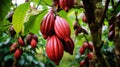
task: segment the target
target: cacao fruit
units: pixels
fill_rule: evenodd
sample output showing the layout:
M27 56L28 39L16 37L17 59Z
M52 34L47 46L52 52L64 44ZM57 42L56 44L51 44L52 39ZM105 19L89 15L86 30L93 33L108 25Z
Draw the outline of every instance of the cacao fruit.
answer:
M73 53L74 47L74 43L72 39L70 37L69 40L67 42L63 41L63 46L65 51L72 55Z
M93 53L91 52L90 51L87 55L88 59L91 60L93 56Z
M71 32L69 25L65 19L58 16L56 16L55 24L54 25L54 29L57 36L62 39L66 41L68 41L70 36Z
M59 0L59 6L66 11L67 11L73 7L74 5L74 0Z
M88 49L92 51L93 51L93 44L94 43L90 42L88 44Z
M40 25L40 30L44 38L47 39L47 37L53 35L54 31L54 26L55 20L54 11L52 9L51 11L47 13L45 17L43 19Z
M88 47L88 43L85 41L84 41L82 46L83 46L84 49L87 49Z
M82 47L80 47L79 52L81 56L85 51L86 50Z
M108 37L109 40L112 41L114 40L115 32L115 30L113 30L109 32Z
M19 59L22 53L22 51L18 48L17 48L14 54L15 59Z
M18 39L18 44L22 46L25 46L25 44L24 40L20 37Z
M14 26L10 26L9 31L10 29L10 35L13 37L16 33L13 27Z
M18 44L17 43L13 43L10 47L10 52L11 52L15 51Z
M36 40L32 38L31 42L30 43L31 47L34 49L37 45L37 41Z
M83 14L82 19L83 22L87 23L87 18L85 14Z
M37 43L38 41L38 37L35 35L33 35L33 40L34 38Z
M26 39L27 44L31 44L30 43L33 37L33 34L30 33L30 35L29 33Z
M46 48L46 52L49 59L53 61L56 65L59 65L60 60L62 59L64 50L62 42L61 42L57 36L54 35L47 40Z
M80 67L84 67L85 64L85 60L82 60L80 63Z

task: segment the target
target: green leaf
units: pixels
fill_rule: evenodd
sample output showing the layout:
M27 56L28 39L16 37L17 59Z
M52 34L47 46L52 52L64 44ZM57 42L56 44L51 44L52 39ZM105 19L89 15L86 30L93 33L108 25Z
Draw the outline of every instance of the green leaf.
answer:
M19 32L23 31L24 26L24 22L25 18L27 12L30 7L29 3L30 4L31 3L27 2L26 3L19 5L16 9L14 14L13 15L13 19L12 20L13 26L16 32L17 33L21 33Z
M3 30L3 32L8 29L10 25L9 21L5 20L0 24L0 31L2 32Z
M42 20L42 19L47 12L48 11L45 10L41 11L38 15L34 15L30 17L28 22L25 23L25 34L29 32L34 33L38 33L38 32L40 29L40 23Z
M11 4L11 0L0 0L0 22L5 18L7 14L10 9Z

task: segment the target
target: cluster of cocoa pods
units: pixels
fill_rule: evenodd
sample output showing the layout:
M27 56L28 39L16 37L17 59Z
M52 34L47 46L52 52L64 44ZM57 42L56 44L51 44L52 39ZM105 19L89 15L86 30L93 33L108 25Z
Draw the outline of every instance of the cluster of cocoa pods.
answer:
M72 8L74 7L74 0L54 0L54 4L55 3L54 5L57 7L59 8L57 9L62 9L66 11L67 11Z
M93 47L94 49L93 44L92 42L88 42L84 41L82 46L80 47L79 51L80 55L81 55L85 54L86 56L82 61L81 59L80 66L80 67L84 67L85 65L89 65L89 60L91 60L93 56Z
M84 29L83 29L79 23L78 19L76 17L76 20L73 25L75 25L73 27L75 31L75 35L78 36L78 34L82 33L87 34L89 33ZM87 23L87 19L85 15L86 14L83 14L82 19L83 22Z
M108 36L108 40L113 41L114 40L115 32L115 27L114 23L110 23L112 24L109 24L109 31Z
M34 49L37 45L38 41L38 37L35 35L31 33L29 34L28 35L26 38L21 36L17 38L17 42L14 42L10 47L10 52L13 53L14 53L14 55L15 59L19 59L23 52L22 47L24 47L28 45L26 44L30 44L31 48ZM15 35L14 32L15 32L13 28L14 27L12 27L11 26L10 33L13 37Z
M74 43L70 36L71 32L69 25L65 19L57 15L57 16L54 15L54 11L52 10L50 10L44 17L40 25L40 30L43 36L43 38L47 40L46 49L46 53L49 59L53 61L56 65L58 65L63 56L64 50L72 55L73 54L74 44Z

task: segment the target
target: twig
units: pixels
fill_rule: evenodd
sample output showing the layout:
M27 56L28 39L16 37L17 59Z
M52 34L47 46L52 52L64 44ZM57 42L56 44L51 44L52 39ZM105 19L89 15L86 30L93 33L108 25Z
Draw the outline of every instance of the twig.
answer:
M105 18L108 7L110 0L106 0L104 11L100 22L103 23L103 22Z

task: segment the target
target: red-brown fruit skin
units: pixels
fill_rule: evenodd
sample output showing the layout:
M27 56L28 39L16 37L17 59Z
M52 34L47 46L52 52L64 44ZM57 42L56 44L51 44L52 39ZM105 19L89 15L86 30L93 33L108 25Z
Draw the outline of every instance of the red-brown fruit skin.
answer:
M20 36L18 39L18 44L22 46L25 46L24 38L23 40Z
M33 34L28 34L27 38L26 39L27 44L30 44L31 40L32 40Z
M56 65L59 65L59 63L63 56L64 50L62 42L59 40L57 36L54 35L47 40L46 49L46 53L49 59L53 61Z
M84 49L87 49L88 47L89 42L88 44L88 42L84 41L82 46L83 46Z
M31 47L34 49L37 45L37 41L36 40L32 38L31 42L30 43Z
M85 64L85 60L82 60L80 63L80 67L84 67Z
M93 49L94 47L92 42L89 42L88 45L88 49L92 51L93 51Z
M74 43L72 39L70 37L68 41L68 42L63 41L63 46L65 51L72 55L73 55L74 45Z
M37 40L35 41L38 42L38 37L35 35L33 35L33 39Z
M109 32L108 37L109 40L112 41L114 40L115 32L115 30L113 30Z
M17 48L14 54L15 59L19 59L22 53L22 51L21 50Z
M11 53L15 51L18 44L17 43L13 43L10 47L10 51Z
M47 39L48 36L52 36L54 33L54 26L55 20L54 11L52 10L46 14L42 21L40 25L40 30L42 34L44 39Z
M56 16L56 18L54 26L55 34L61 39L65 40L67 42L69 39L71 32L69 25L65 19L58 16Z
M83 22L87 23L87 18L85 14L83 14L82 19Z
M13 38L16 33L13 27L14 26L10 26L9 30L10 32L10 34Z
M73 7L74 7L74 0L59 0L59 4L60 8L65 9L63 10L67 11Z
M81 56L85 51L86 50L82 47L80 47L79 52Z
M93 53L91 52L90 51L87 55L88 59L91 60L93 56Z

